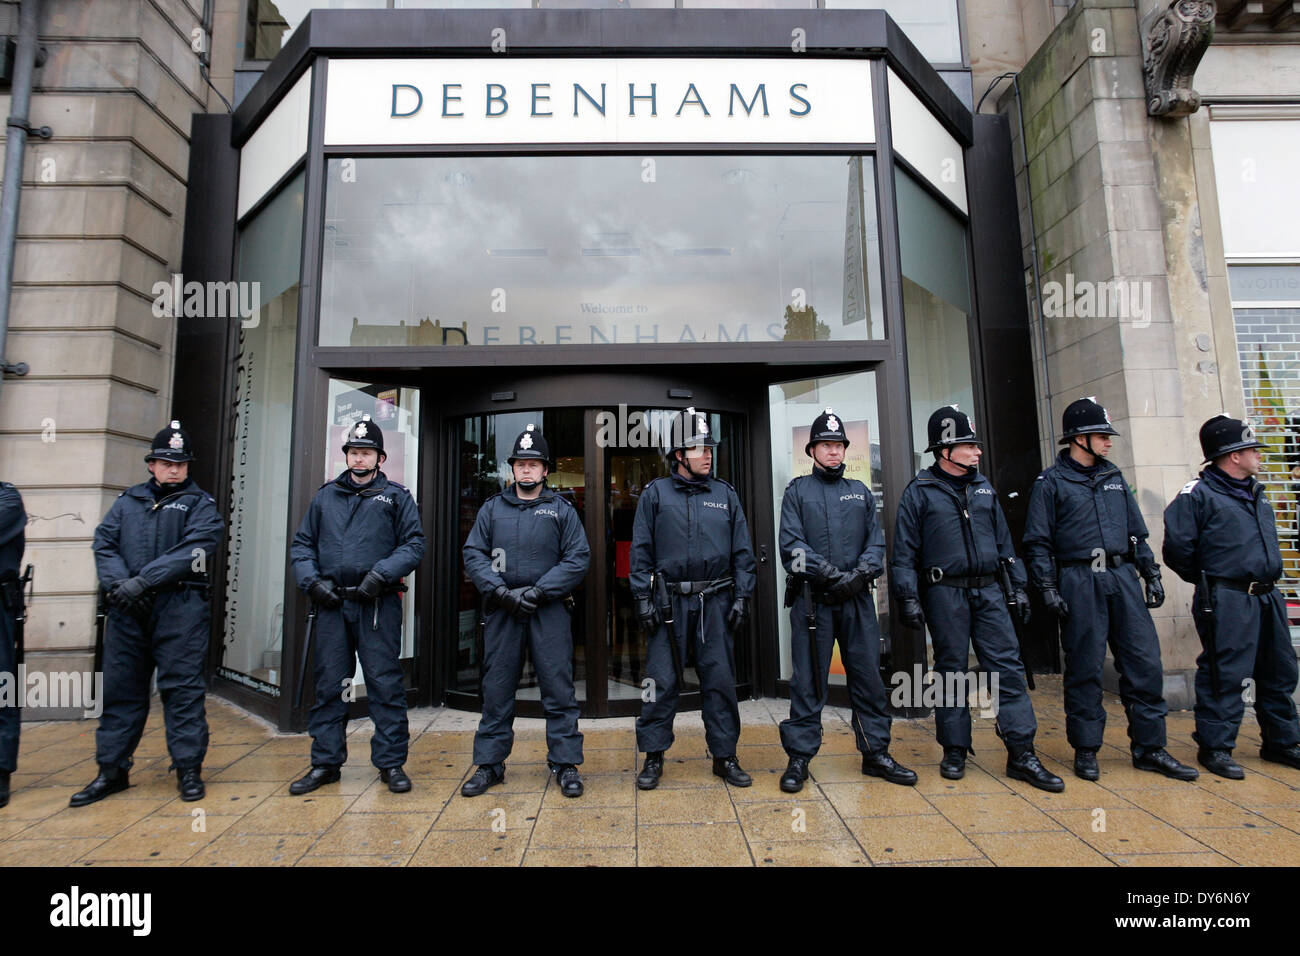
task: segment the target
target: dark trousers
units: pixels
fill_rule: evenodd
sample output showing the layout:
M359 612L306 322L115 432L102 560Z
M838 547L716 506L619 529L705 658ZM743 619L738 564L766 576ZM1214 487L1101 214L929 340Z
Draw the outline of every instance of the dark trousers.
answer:
M1201 590L1198 585L1193 605L1195 621L1204 649L1197 659L1195 721L1195 738L1204 749L1233 749L1253 680L1254 705L1265 747L1286 747L1300 742L1300 727L1292 694L1296 691L1298 675L1297 662L1291 642L1285 600L1277 589L1266 595L1251 595L1221 586L1211 587L1213 617L1203 616ZM1217 682L1213 672L1217 663Z
M11 674L15 695L12 707L0 703L0 772L12 773L16 769L19 741L21 706L25 695L25 688L18 679L15 650L16 624L12 611L0 609L0 674Z
M503 763L513 750L516 692L521 678L525 642L537 675L546 721L548 759L551 763L579 765L583 762L583 737L578 728L579 709L573 678L573 641L570 614L561 601L544 603L537 612L519 622L500 607L488 613L485 620L481 718L474 740L473 760L476 765Z
M1153 749L1165 747L1167 707L1163 697L1163 671L1158 637L1135 568L1129 565L1094 572L1090 566L1063 567L1060 573L1059 590L1071 610L1061 627L1061 642L1065 653L1064 692L1068 742L1075 748L1101 748L1105 723L1102 677L1107 645L1111 648L1119 681L1120 695L1128 717L1128 734L1133 748Z
M930 586L923 595L924 608L935 653L934 671L945 687L949 686L947 674L965 674L968 666L969 649L973 645L981 670L998 676L998 687L996 724L999 735L1010 750L1032 746L1036 730L1036 722L1029 697L1017 639L1001 588L996 585L974 589ZM935 708L937 738L942 747L971 748L971 721L968 701L963 699L945 701Z
M880 640L875 606L869 592L838 606L817 605L817 658L814 663L809 639L804 597L800 595L791 609L792 634L791 655L793 670L789 683L790 701L789 717L779 725L782 744L788 755L813 758L821 746L823 730L821 716L827 699L829 671L834 643L838 641L845 673L857 746L863 754L885 752L889 748L891 723L886 707L886 691L879 672ZM822 693L818 697L814 688L812 667L816 667Z
M102 765L129 768L148 716L150 677L157 668L157 685L163 706L168 750L174 767L185 769L201 765L206 754L209 736L205 710L205 665L209 641L210 613L208 604L198 589L186 588L158 594L147 617L138 618L113 608L106 617L103 658L103 708L96 735L97 762Z
M687 642L695 647L707 748L714 757L734 757L739 736L739 713L735 687L735 669L732 637L726 626L726 614L732 602L732 592L728 589L702 598L698 595L673 596L674 620L671 637L677 644L683 665L687 659ZM650 637L647 648L647 673L653 682L648 700L643 699L642 712L636 723L638 749L643 752L667 751L674 741L673 726L680 694L671 651L669 629L665 624Z
M319 608L315 636L315 703L309 715L308 731L312 737L311 760L313 767L339 767L347 761L346 731L349 690L359 658L374 732L371 738L371 762L379 769L395 768L406 763L409 740L406 700L400 656L403 605L395 593L380 597L376 628L374 602L347 601L338 609Z

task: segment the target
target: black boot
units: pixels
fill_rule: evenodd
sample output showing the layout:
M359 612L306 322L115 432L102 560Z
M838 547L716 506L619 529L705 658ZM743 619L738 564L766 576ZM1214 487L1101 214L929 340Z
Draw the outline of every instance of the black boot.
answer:
M1062 792L1065 788L1064 780L1045 769L1031 747L1009 752L1006 773L1008 777L1026 782L1037 788L1050 792Z
M483 794L491 787L503 782L505 778L505 769L503 764L483 764L478 767L473 775L462 785L461 792L462 796L471 797Z
M1136 749L1132 752L1132 763L1136 769L1160 773L1171 778L1186 781L1196 780L1199 776L1199 772L1190 766L1184 765L1162 748Z
M783 792L796 793L802 789L804 782L808 777L809 758L799 755L790 755L787 768L780 779L780 788Z
M303 795L314 791L323 785L338 782L341 778L341 773L339 767L313 766L311 770L301 778L290 785L289 792L293 795Z
M918 778L915 772L899 764L890 756L888 751L877 753L868 753L863 755L862 764L862 774L880 777L891 783L902 785L915 785Z
M86 787L71 797L69 805L73 807L82 807L101 800L110 795L126 790L129 786L128 772L125 768L100 765L99 775Z
M643 790L651 790L656 788L663 773L664 751L647 752L643 768L636 778L637 788Z
M727 757L714 757L713 762L713 774L722 778L729 784L739 787L749 787L752 783L752 779L740 766L736 757L732 755Z
M556 777L562 795L571 798L576 798L582 796L584 789L577 766L570 764L558 764L551 768Z
M1264 761L1282 763L1300 771L1300 744L1294 744L1284 747L1273 747L1266 744L1260 749L1260 756Z
M176 768L178 780L178 790L183 801L192 802L202 799L205 795L205 787L201 777L201 766L196 766L189 768Z
M1244 769L1232 759L1231 751L1226 749L1199 749L1197 758L1198 762L1212 773L1228 779L1239 780L1244 779L1245 775Z
M380 769L379 774L380 780L388 785L390 792L397 793L409 792L412 788L411 781L400 765L395 767Z
M6 771L0 771L0 808L7 806L10 798L10 772Z
M1076 747L1073 767L1075 775L1082 779L1090 781L1099 781L1100 773L1097 758L1097 748Z
M965 747L944 747L944 756L939 766L940 773L945 779L958 780L964 776L967 751Z

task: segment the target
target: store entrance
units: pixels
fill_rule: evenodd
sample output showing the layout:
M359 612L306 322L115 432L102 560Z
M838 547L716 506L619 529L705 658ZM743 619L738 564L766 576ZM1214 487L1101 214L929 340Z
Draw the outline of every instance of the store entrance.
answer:
M574 506L584 526L592 553L587 579L573 592L574 682L584 718L639 714L646 655L646 638L636 618L628 580L634 518L641 493L650 481L668 475L665 453L672 417L689 403L708 414L720 444L715 455L715 474L737 487L744 499L749 476L746 442L748 414L735 397L709 402L691 387L672 390L690 397L670 401L667 383L636 382L622 376L566 376L541 384L520 383L514 390L496 393L512 395L508 408L446 409L441 420L450 444L449 504L457 519L448 539L443 586L453 613L436 616L435 655L446 662L446 700L451 707L480 708L481 598L466 577L460 550L483 503L508 485L512 473L507 462L515 437L531 423L544 433L553 462L547 484ZM526 659L517 698L518 715L541 716L540 693L531 663ZM736 640L738 693L749 695L754 626ZM693 658L687 657L682 709L699 708L699 698ZM583 403L567 405L569 396Z

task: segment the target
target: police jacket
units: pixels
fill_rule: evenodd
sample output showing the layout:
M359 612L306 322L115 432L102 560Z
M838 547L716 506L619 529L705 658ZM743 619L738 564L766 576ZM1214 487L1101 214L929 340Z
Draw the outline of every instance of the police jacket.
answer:
M0 482L0 580L17 577L25 545L25 529L27 518L20 493L14 485L6 482Z
M406 487L387 478L381 470L365 487L356 487L346 470L316 492L289 548L292 567L298 587L307 592L319 578L327 578L342 587L356 587L371 569L377 572L391 586L416 568L425 554L425 539L415 501Z
M142 576L151 589L158 590L184 582L207 583L206 571L195 571L196 549L203 551L201 567L206 569L214 558L226 527L213 498L188 479L180 490L156 500L151 488L157 484L151 479L130 488L118 497L95 532L93 542L97 572L101 586L108 589L131 577Z
M1008 559L1011 581L1017 587L1025 587L1026 575L1015 555L1004 514L991 483L981 472L960 492L927 469L919 472L903 491L898 508L891 561L891 588L898 598L919 597L918 576L927 581L930 568L939 568L945 576L962 577L990 575L997 572L1001 560Z
M540 494L532 500L519 499L513 486L489 498L481 507L462 551L467 575L482 594L489 594L501 585L511 588L533 586L539 588L547 601L563 598L578 587L586 576L590 561L590 549L575 507L544 484ZM494 562L501 570L494 570Z
M630 553L630 586L635 598L650 598L650 574L657 571L668 581L708 581L728 577L733 578L735 598L750 598L755 585L755 564L746 519L736 490L726 482L713 476L695 483L681 478L675 469L671 477L654 479L647 484L637 504Z
M1228 483L1212 468L1205 468L1198 478L1185 485L1164 512L1165 534L1162 551L1164 561L1185 581L1198 585L1201 571L1210 576L1265 582L1275 582L1282 575L1282 559L1277 538L1274 511L1259 482L1251 478L1249 491L1253 501L1234 496Z
M782 562L788 573L795 573L796 562L811 575L824 560L844 572L859 567L874 577L884 570L884 536L876 516L875 496L864 483L856 479L836 478L816 466L812 474L796 477L786 486L781 507L779 543Z
M1131 555L1143 577L1159 572L1159 567L1147 542L1148 530L1120 470L1106 459L1100 459L1098 468L1090 474L1075 467L1066 450L1061 452L1057 461L1038 476L1031 490L1026 528L1022 543L1030 576L1037 587L1055 587L1058 582L1056 562L1063 560L1094 560L1099 550L1107 556Z

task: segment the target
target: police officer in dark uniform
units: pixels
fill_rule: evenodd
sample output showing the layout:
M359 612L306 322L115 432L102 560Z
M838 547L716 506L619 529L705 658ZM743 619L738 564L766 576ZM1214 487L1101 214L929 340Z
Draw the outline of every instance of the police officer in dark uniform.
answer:
M289 547L296 582L318 609L315 637L315 703L309 715L308 730L312 738L311 771L290 785L291 794L302 795L339 780L348 755L345 736L348 704L343 692L360 659L374 731L371 741L371 760L392 793L408 792L413 785L403 769L408 754L409 732L400 656L402 624L401 579L417 568L425 553L425 541L415 500L404 486L390 479L379 469L385 460L383 431L365 414L349 431L342 446L348 468L317 491Z
M929 452L935 453L935 465L918 473L903 492L899 503L891 564L891 583L905 625L918 629L929 621L935 656L934 669L946 689L960 686L945 675L965 673L972 643L983 672L997 676L997 731L1008 749L1007 775L1053 793L1063 791L1065 782L1042 766L1032 747L1037 728L1007 601L1013 601L1023 622L1029 619L1025 572L1016 559L1005 518L992 485L976 468L983 451L969 418L954 405L937 408L928 421ZM971 751L971 719L965 696L953 701L946 692L935 713L938 740L945 751L939 773L949 780L964 776L966 754ZM1004 573L1011 593L1007 594L999 582Z
M805 453L814 459L811 474L794 478L787 486L782 500L779 542L782 562L788 573L786 606L791 606L793 672L790 681L790 716L780 724L781 742L788 755L788 766L779 783L783 792L800 792L808 775L808 764L821 747L823 714L834 642L839 641L847 682L857 745L863 756L862 772L902 785L915 785L918 776L888 755L891 721L886 709L886 691L879 672L880 638L872 584L884 571L884 537L877 520L874 494L861 480L844 478L844 456L849 444L842 422L829 407L813 421ZM809 601L815 614L816 659L809 636Z
M1214 774L1231 779L1242 779L1245 771L1231 758L1251 681L1262 740L1260 758L1300 769L1300 726L1293 697L1298 683L1297 661L1291 641L1286 604L1276 584L1283 571L1273 508L1256 478L1261 467L1260 443L1248 423L1221 414L1203 424L1199 436L1207 467L1177 495L1165 510L1164 561L1184 580L1195 585L1193 616L1204 650L1197 658L1195 721L1199 763Z
M709 431L708 416L689 407L673 420L669 452L670 476L648 482L637 504L630 554L630 584L639 621L648 635L646 670L654 685L637 722L637 747L647 755L636 785L641 789L655 789L663 772L663 755L674 740L673 727L680 691L679 682L688 640L695 646L707 746L713 757L713 772L734 786L749 787L753 781L735 758L740 726L735 684L733 636L746 622L755 581L755 565L745 515L734 487L711 475L716 440ZM666 610L671 611L672 623L666 622Z
M6 482L0 482L0 674L12 674L20 696L23 688L17 677L17 617L22 611L23 596L19 568L25 545L25 529L27 517L21 496L16 487ZM20 706L16 700L12 706L0 705L0 808L8 805L10 794L10 775L16 768L20 726Z
M146 460L152 478L120 494L94 533L93 546L100 585L105 592L108 609L103 646L103 708L96 736L97 778L71 798L71 807L84 806L126 789L132 758L148 717L150 678L155 668L164 711L168 747L182 800L195 801L205 796L200 771L210 737L205 712L205 666L210 634L210 585L207 570L223 538L225 525L214 500L187 475L193 457L190 437L176 420L155 435Z
M538 677L547 724L548 762L564 797L580 797L584 790L577 767L583 762L583 737L578 728L579 709L573 679L573 640L568 600L587 574L591 552L575 507L545 484L551 461L545 437L531 423L516 439L509 461L514 477L514 485L486 500L462 549L467 573L485 600L482 714L474 742L475 773L461 786L464 797L478 796L505 779L504 762L512 750L515 697L521 675L525 642Z
M1108 643L1113 651L1121 695L1127 715L1133 767L1184 780L1196 780L1198 772L1174 759L1165 749L1167 707L1163 698L1163 677L1159 641L1148 608L1160 607L1165 597L1158 565L1147 543L1148 530L1121 471L1106 459L1116 432L1104 407L1090 397L1071 402L1063 414L1063 449L1056 462L1039 475L1031 492L1023 544L1030 576L1049 610L1061 619L1061 641L1065 651L1065 703L1068 741L1075 748L1074 773L1082 779L1096 781L1100 775L1096 754L1102 744L1106 715L1103 706L1102 672ZM1146 596L1138 582L1139 573L1146 585Z

